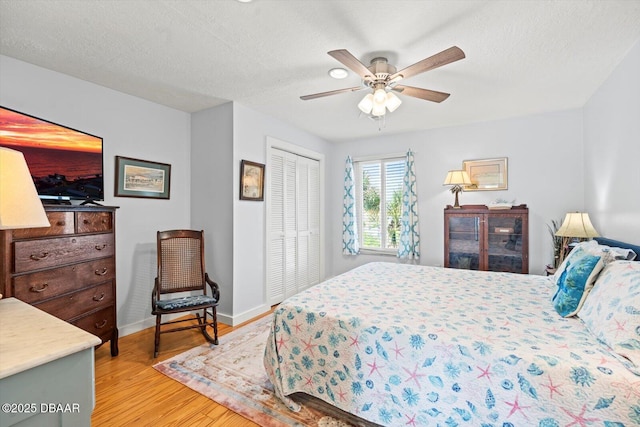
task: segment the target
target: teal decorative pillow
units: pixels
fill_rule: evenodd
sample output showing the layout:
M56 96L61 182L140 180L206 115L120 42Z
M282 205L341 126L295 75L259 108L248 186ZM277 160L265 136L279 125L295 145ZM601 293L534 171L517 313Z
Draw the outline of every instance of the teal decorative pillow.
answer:
M606 266L598 278L589 297L578 314L590 332L613 350L614 355L631 371L640 376L640 262L624 261L616 261Z
M555 274L556 282L556 286L558 283L558 281L563 272L565 271L569 263L574 263L576 259L582 256L586 252L590 252L596 248L597 248L598 244L595 240L590 240L588 241L584 241L576 244L571 252L569 252L564 260L558 268Z
M597 277L604 265L602 257L579 249L566 263L563 270L557 280L557 290L552 300L554 307L559 314L564 317L575 316L582 306L592 288Z

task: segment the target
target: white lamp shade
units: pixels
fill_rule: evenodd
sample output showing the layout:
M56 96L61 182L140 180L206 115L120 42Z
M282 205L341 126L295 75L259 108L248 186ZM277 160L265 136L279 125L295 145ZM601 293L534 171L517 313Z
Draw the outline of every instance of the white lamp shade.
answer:
M39 227L49 227L50 225L41 201L38 195L24 157L21 152L0 146L0 229L32 228Z
M444 185L460 185L464 186L468 185L472 185L472 183L467 172L464 170L449 170L443 184Z
M384 89L380 88L379 88L374 91L373 95L373 99L374 107L377 105L380 105L384 106L387 98L387 93Z
M385 115L386 111L386 109L384 103L382 104L378 104L374 103L372 109L371 114L374 116L381 116Z
M555 234L556 236L567 237L586 238L599 237L598 233L593 226L587 213L572 212L574 213L567 213L561 226Z
M397 97L394 93L390 92L388 92L386 96L386 108L391 112L395 111L401 104L402 102L399 97Z
M367 114L371 113L373 106L373 96L370 92L362 99L358 105L358 107L363 113Z

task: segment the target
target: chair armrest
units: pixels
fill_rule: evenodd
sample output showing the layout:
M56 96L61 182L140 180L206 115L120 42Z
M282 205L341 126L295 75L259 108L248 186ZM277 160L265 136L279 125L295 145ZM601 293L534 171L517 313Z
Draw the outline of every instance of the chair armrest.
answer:
M212 297L217 301L219 301L220 296L219 287L217 283L211 279L209 278L208 273L205 273L205 279L206 283L210 286L212 293Z
M154 286L153 288L151 297L152 311L156 311L156 303L158 296L158 286L159 288L158 278L156 277L154 281Z

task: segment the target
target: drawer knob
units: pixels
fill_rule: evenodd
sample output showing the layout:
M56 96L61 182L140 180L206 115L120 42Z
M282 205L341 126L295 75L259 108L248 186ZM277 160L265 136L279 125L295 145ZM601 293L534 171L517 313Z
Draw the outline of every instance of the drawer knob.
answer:
M45 291L48 287L48 283L43 283L39 288L34 285L30 287L30 292L39 293L41 293Z
M107 319L104 319L103 321L99 323L95 323L95 327L98 329L100 329L104 328L107 324Z
M103 276L107 274L108 270L106 267L101 270L95 270L94 273L99 276Z
M82 222L85 224L89 224L90 222L86 219Z
M104 249L108 246L105 244L101 244L103 245L97 245L96 244L95 249L99 251Z
M100 296L96 296L96 295L93 296L93 300L96 302L100 302L100 301L104 300L105 296L105 295L103 292Z
M47 252L43 252L39 255L35 254L31 254L30 257L31 260L38 261L47 258L49 255L49 253Z
M66 225L65 221L59 221L55 224L58 226L64 226Z

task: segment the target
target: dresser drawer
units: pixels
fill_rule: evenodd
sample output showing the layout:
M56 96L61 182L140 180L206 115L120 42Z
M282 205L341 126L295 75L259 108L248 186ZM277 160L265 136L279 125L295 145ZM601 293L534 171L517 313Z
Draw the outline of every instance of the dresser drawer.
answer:
M114 238L113 234L99 234L93 235L55 238L14 242L14 272L19 273L31 271L89 260L96 258L113 256L115 252Z
M76 326L92 334L100 337L104 341L111 339L111 335L116 326L115 323L114 306L109 307L74 320L70 322Z
M70 234L75 233L74 216L74 212L47 212L47 216L51 226L49 227L35 228L19 229L13 230L13 235L14 239L22 239Z
M107 283L55 298L35 305L35 306L44 311L66 321L97 309L108 306L114 306L113 286L111 280Z
M115 257L111 257L78 264L76 264L44 271L16 276L12 280L13 296L28 303L36 303L67 293L95 285L107 281L115 280Z
M109 232L113 230L113 215L109 212L77 212L77 233L105 232Z

